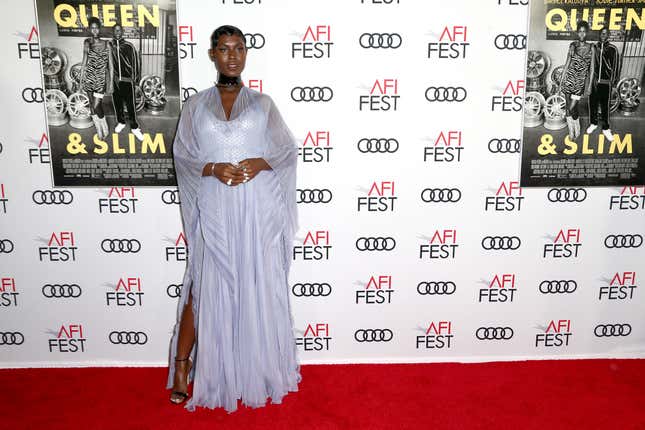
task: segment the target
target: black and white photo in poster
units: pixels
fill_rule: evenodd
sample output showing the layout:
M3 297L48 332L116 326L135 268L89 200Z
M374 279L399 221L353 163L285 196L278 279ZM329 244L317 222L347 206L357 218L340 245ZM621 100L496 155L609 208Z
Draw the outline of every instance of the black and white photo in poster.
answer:
M41 48L41 60L54 186L156 185L161 186L176 185L172 154L172 143L179 114L179 83L176 30L177 26L175 0L35 0Z
M530 4L521 172L521 187L558 186L609 186L645 184L645 107L640 107L645 65L645 41L641 34L645 26L644 1L581 0L574 2L558 0L531 0Z

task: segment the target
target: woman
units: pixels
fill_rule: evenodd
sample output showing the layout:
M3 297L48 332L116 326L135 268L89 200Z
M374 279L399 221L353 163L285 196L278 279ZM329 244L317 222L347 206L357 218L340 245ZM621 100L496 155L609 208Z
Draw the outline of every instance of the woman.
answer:
M244 68L247 50L243 33L237 27L221 26L212 33L209 54L219 74L216 85L192 96L184 104L173 148L184 229L188 246L188 261L178 308L178 318L171 341L170 364L167 387L172 389L170 401L182 404L187 398L186 408L192 411L196 406L223 407L230 413L237 409L237 398L250 407L264 406L268 397L278 404L289 391L297 391L301 376L297 358L288 288L292 241L298 224L295 198L297 147L294 139L271 98L243 85L240 76ZM192 397L188 398L187 389L189 376L194 381Z
M570 44L562 80L561 90L566 100L566 117L570 138L574 139L578 137L580 133L580 125L578 105L580 100L583 95L589 95L591 91L591 84L593 79L594 61L594 45L586 40L589 30L589 24L585 21L579 21L577 25L577 30L578 40L574 41Z
M113 65L111 55L111 46L110 42L100 38L101 21L95 17L88 18L88 26L91 37L85 39L83 47L83 56L80 81L81 87L86 93L89 99L92 118L97 131L98 137L102 139L109 135L108 127L103 109L102 101L105 94L111 94L113 85L111 77L113 76Z

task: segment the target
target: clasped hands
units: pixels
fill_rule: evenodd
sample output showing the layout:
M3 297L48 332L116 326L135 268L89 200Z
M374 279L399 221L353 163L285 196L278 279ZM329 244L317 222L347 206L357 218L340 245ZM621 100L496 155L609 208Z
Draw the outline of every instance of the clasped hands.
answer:
M208 163L204 168L203 175L214 176L223 183L230 186L235 186L249 181L255 177L261 170L270 170L271 168L267 162L262 158L249 158L241 161L237 164L227 162L219 163Z

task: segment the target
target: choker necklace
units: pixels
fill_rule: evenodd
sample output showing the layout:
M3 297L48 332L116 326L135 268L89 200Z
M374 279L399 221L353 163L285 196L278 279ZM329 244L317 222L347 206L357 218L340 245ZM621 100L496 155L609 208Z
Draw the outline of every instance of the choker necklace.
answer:
M218 79L216 83L216 86L221 87L239 87L243 85L242 81L240 76L233 77L224 75L219 73L218 78Z

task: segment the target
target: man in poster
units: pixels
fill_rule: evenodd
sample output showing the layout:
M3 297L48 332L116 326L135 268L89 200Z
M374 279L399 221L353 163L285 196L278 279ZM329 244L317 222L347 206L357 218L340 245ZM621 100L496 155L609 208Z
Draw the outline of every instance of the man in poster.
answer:
M135 104L135 86L139 79L141 69L139 56L134 45L123 38L123 27L119 24L115 24L112 29L113 34L112 49L112 53L114 90L112 96L114 108L117 119L117 123L114 129L115 133L119 133L125 128L126 124L124 106L126 107L130 124L131 132L139 141L143 141L143 135L140 129L137 120Z
M586 131L587 134L591 134L598 126L598 110L600 106L600 118L602 132L609 143L613 141L613 134L609 125L609 115L611 88L617 84L619 73L618 68L620 63L618 50L613 44L609 42L609 27L605 24L600 31L599 38L595 52L596 57L594 63L595 67L590 96L589 94L590 124Z

